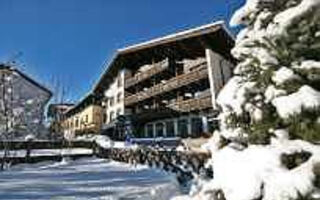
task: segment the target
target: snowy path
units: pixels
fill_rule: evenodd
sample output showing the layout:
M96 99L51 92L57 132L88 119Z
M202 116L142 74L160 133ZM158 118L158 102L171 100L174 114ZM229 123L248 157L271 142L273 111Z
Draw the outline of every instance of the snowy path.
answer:
M134 168L127 164L121 164L113 161L109 162L102 159L92 159L88 158L75 161L57 163L51 162L42 163L31 165L21 165L15 166L8 171L0 172L0 199L4 199L8 200L13 199L79 199L99 199L116 200L124 199L155 200L166 200L174 196L179 194L178 186L174 178L164 172L162 172L144 167Z

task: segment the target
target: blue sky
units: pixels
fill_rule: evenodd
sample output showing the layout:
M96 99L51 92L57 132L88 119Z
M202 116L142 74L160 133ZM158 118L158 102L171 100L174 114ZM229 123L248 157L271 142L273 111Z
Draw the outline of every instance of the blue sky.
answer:
M1 26L0 37L0 61L6 61L18 52L24 53L18 59L19 67L28 74L46 85L53 87L55 80L66 86L68 91L68 100L76 101L89 91L103 71L103 64L106 60L110 60L116 49L181 30L194 27L221 19L228 21L235 10L243 4L244 0L136 0L7 0L0 0L0 22Z

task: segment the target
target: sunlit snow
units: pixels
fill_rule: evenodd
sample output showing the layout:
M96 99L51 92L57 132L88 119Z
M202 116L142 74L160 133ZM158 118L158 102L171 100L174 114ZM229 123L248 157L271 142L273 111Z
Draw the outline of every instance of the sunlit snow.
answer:
M0 172L0 199L4 199L8 200L13 199L105 199L112 200L125 199L158 200L166 200L174 196L179 194L179 187L174 178L170 175L160 171L141 166L135 167L128 165L102 159L87 158L81 160L56 163L54 162L29 165L21 165L15 166L8 171Z

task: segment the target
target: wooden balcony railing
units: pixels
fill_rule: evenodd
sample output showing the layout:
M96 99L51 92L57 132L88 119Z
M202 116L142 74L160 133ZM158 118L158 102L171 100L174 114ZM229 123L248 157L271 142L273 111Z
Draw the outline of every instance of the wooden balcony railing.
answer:
M208 77L208 72L206 63L202 63L199 67L198 69L188 73L177 76L171 79L164 83L160 83L150 88L146 91L141 91L135 94L126 97L125 100L125 106L127 106L149 98L153 96L161 94L181 87L192 83Z
M207 97L191 99L182 101L179 101L169 105L167 107L173 110L180 112L189 112L199 110L201 110L212 107L211 96L205 96Z
M156 63L149 69L143 72L141 72L131 77L126 77L125 82L125 88L128 88L144 80L148 79L148 78L157 74L163 71L169 67L169 60L167 59L164 60L158 63Z

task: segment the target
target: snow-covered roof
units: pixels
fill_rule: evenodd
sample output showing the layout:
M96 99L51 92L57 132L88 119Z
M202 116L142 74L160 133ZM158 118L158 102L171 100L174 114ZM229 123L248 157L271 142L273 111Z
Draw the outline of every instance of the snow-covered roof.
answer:
M231 40L235 40L235 38L231 32L227 28L224 21L216 21L218 22L211 23L194 28L186 30L154 39L144 42L123 48L118 49L110 62L104 62L105 70L96 83L92 90L92 94L96 91L104 78L108 75L113 68L117 60L122 56L142 50L143 50L170 43L180 41L191 38L208 34L216 32L220 30L223 30Z
M228 33L231 38L235 38L234 37L226 27L224 21L218 21L208 24L204 25L194 28L176 33L167 35L168 36L161 37L144 42L130 46L124 48L118 49L118 53L123 54L128 53L146 48L148 48L163 44L185 39L192 37L198 36L217 31L217 29L220 26Z

